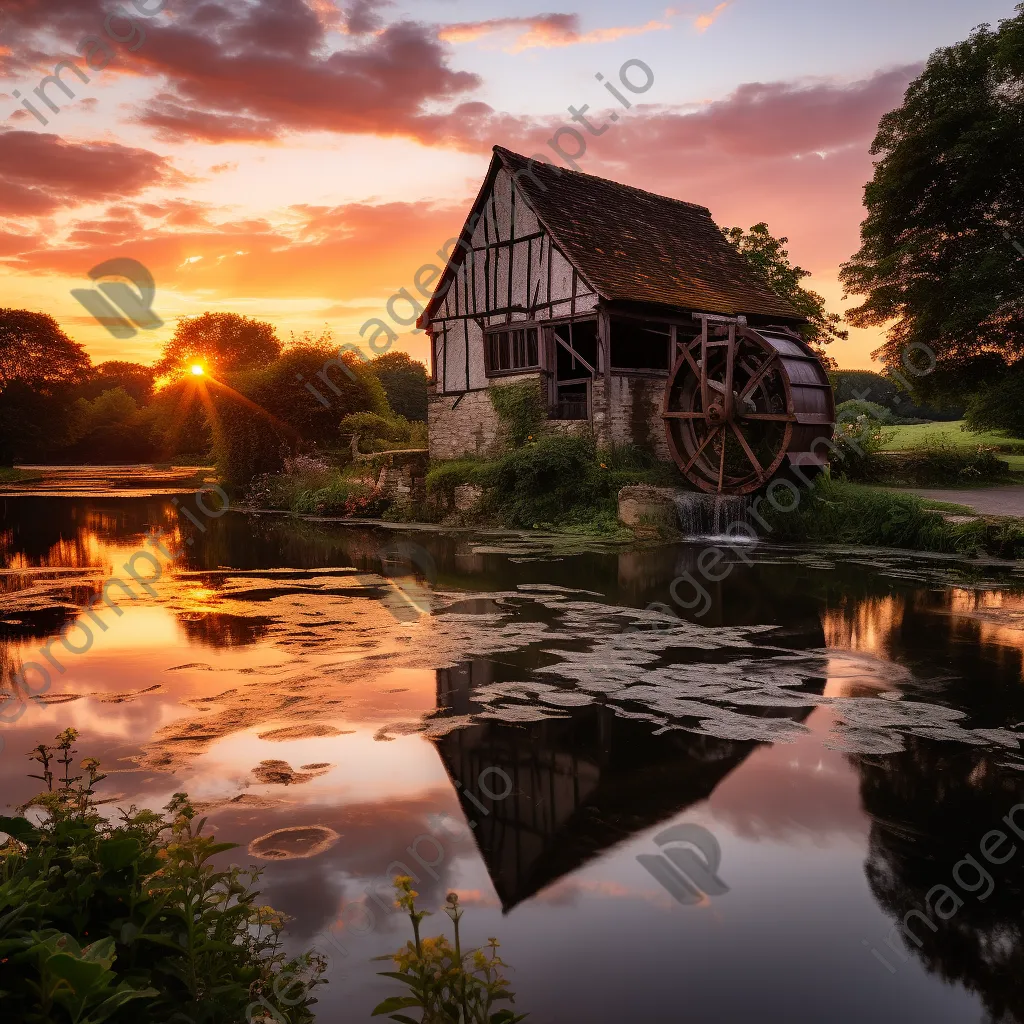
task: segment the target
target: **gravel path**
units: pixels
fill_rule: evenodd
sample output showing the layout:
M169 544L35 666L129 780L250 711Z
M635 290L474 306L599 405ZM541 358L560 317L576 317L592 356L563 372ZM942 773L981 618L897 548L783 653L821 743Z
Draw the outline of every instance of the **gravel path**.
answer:
M1024 517L1024 484L986 488L970 489L926 489L920 488L906 489L911 493L933 500L969 506L979 513L992 515Z

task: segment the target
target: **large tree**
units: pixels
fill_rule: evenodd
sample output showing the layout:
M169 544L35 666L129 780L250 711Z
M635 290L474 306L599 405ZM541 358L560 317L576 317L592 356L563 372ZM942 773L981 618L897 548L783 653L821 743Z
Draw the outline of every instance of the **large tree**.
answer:
M133 398L138 405L144 405L151 399L154 385L155 371L153 367L131 362L114 360L104 362L96 366L93 374L82 390L81 396L91 401L106 391L120 388Z
M871 151L876 159L874 179L865 188L866 219L862 226L862 247L841 270L847 292L864 296L863 303L847 315L856 326L888 326L887 340L880 352L887 365L913 377L918 395L963 398L966 391L982 393L1024 354L1024 3L1016 17L976 29L964 42L934 52L921 75L909 87L902 107L883 116Z
M0 309L0 464L42 457L67 441L68 411L71 389L85 381L90 373L90 359L78 343L67 337L51 316L26 310Z
M410 420L427 421L427 369L422 363L412 360L406 352L386 352L370 361L370 367L382 384L389 403L394 412Z
M156 369L159 374L175 375L189 372L191 366L197 364L214 374L267 365L281 354L281 345L271 324L232 313L205 313L199 316L180 319L173 336L166 344Z
M771 234L767 224L763 222L753 226L747 231L737 227L721 229L727 240L746 257L752 267L768 284L776 294L787 299L808 321L802 332L806 341L812 345L827 365L835 367L835 361L825 353L824 347L834 340L846 340L850 334L841 327L842 315L828 312L823 296L803 287L801 281L810 276L810 272L801 267L791 264L788 250L784 248L789 240L785 237L776 238Z

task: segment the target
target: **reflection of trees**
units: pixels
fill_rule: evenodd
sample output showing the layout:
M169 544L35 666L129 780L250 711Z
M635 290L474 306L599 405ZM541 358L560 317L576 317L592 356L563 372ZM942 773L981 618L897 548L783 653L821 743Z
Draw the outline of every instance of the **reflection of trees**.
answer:
M101 567L105 543L142 546L149 531L159 526L172 532L177 524L178 515L168 499L135 498L125 499L103 499L24 497L7 500L9 525L0 536L0 563L3 567L46 566L70 568Z
M921 910L938 927L934 933L918 918L912 922L914 933L923 941L920 949L912 940L902 944L931 971L978 993L992 1021L1008 1024L1024 1019L1024 977L1019 968L1024 959L1024 845L1001 820L1022 799L1019 774L999 766L992 752L910 737L906 753L884 758L857 758L864 807L872 816L869 853L865 868L871 889L883 909L900 924L909 910ZM969 853L991 874L996 888L983 902L953 881L953 868ZM1017 854L1003 866L992 865L979 853L982 837L996 828L1006 833L1017 847ZM964 903L947 922L929 910L926 895L936 886L948 885ZM878 950L898 968L901 958L882 943ZM976 884L976 871L964 867L961 874L969 885ZM1004 856L1011 847L1006 844L999 852Z
M217 648L248 646L255 643L266 636L274 620L266 617L242 616L225 613L205 612L178 613L177 619L191 642Z

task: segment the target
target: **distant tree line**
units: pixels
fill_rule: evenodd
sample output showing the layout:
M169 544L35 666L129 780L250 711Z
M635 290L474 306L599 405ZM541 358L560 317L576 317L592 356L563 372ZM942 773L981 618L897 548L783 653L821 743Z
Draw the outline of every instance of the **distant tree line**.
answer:
M365 363L352 353L331 368L330 385L318 379L319 388L332 400L326 407L303 387L332 361L339 347L328 332L318 337L306 333L283 346L271 324L230 313L209 313L181 320L155 367L117 360L94 365L81 345L69 338L51 316L26 310L0 309L0 465L30 462L108 462L216 460L228 478L244 484L247 476L277 470L286 455L317 448L327 450L348 447L338 427L346 415L368 411L386 417L426 420L427 368L400 352L391 352Z
M898 420L951 421L961 419L964 414L963 405L942 408L918 402L894 380L882 374L870 371L850 370L834 370L829 375L833 385L837 405L850 401L867 401L888 410Z

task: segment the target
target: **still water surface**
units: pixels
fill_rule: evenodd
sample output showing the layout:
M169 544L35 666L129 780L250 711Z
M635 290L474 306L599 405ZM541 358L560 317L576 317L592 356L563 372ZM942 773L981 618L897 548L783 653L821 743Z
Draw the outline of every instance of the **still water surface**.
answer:
M63 630L76 655L57 642L49 651L64 668L14 723L0 722L0 803L11 807L33 794L24 752L70 724L80 730L79 750L104 762L113 803L160 806L181 789L208 810L214 829L244 846L233 859L263 864L266 901L291 916L290 943L319 948L331 961L318 1019L362 1021L391 988L369 960L406 942L408 922L386 908L385 876L408 867L433 910L453 888L463 896L465 929L474 945L498 935L521 1009L537 1024L683 1020L699 1022L1024 1022L1024 842L1001 821L1024 796L1023 578L1017 569L881 554L758 550L709 591L713 606L703 617L675 618L648 606L672 604L672 580L695 567L699 545L638 552L554 550L544 542L351 527L229 513L200 530L179 516L169 498L0 497L0 658L6 690L27 697L13 677ZM160 526L168 549L185 548L146 593L120 569ZM981 857L982 841L995 828L1008 832L1016 853L998 868ZM88 604L114 572L134 586L135 600L109 590L122 612ZM702 850L655 838L678 824L703 828ZM897 938L892 925L913 910L920 945ZM665 852L675 848L689 875L665 874ZM989 883L968 865L955 869L966 853L991 874Z

